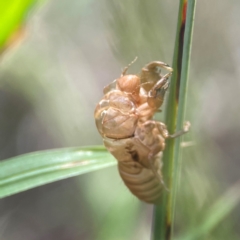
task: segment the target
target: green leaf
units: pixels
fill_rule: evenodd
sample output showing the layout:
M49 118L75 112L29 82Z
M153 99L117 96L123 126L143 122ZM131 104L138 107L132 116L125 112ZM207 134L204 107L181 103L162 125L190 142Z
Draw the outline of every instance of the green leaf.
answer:
M35 152L22 155L0 162L0 198L8 196L39 186L52 182L86 173L103 168L115 165L118 162L108 153L104 147L98 146L92 146L94 147L69 148Z
M0 0L0 53L6 45L9 44L9 39L13 38L14 33L21 30L21 26L26 18L29 12L35 3L39 2L39 0L11 0L7 1L3 0ZM11 40L14 41L13 39Z

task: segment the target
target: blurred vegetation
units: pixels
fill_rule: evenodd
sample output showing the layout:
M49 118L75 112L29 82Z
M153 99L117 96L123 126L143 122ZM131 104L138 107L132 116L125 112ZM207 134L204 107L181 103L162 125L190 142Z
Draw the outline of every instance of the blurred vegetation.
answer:
M18 47L11 44L1 57L0 78L0 112L0 158L4 159L33 151L53 148L102 144L101 139L96 130L93 115L94 108L102 95L102 87L120 75L121 69L138 55L138 61L131 67L130 72L137 73L145 63L154 60L160 60L171 63L172 59L178 8L176 1L119 1L54 0L46 2L37 9L33 7L25 27L25 36ZM180 189L177 200L177 212L175 228L176 238L182 239L194 233L209 217L208 212L220 219L219 202L222 198L227 205L236 206L239 192L240 120L238 93L240 89L239 54L239 46L240 34L238 30L240 1L214 2L202 0L197 5L190 73L190 81L186 119L192 123L191 131L184 139L190 145L183 148L183 159ZM141 240L150 239L152 207L140 202L128 192L117 173L115 167L39 187L1 200L0 239L16 240L67 239ZM229 239L234 240L240 238L239 224L240 220L240 210L239 205L228 216L224 215L222 221L200 239L213 240ZM24 7L25 2L31 3L31 1L14 1ZM18 17L17 23L21 22L26 17ZM29 9L25 6L26 12L20 16L26 16ZM8 42L5 37L3 46ZM161 119L163 114L158 114Z
M23 1L15 0L7 1L1 0L0 3L1 14L0 17L1 28L0 35L0 46L1 52L14 43L20 38L23 33L24 23L27 15L29 11L33 6L35 4L41 1L37 0L21 0Z

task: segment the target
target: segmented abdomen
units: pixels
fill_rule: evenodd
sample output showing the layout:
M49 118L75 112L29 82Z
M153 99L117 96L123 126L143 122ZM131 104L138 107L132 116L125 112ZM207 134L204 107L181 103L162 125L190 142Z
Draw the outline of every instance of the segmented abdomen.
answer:
M104 145L118 161L118 166L119 172L125 184L133 194L141 200L150 203L158 203L161 195L161 190L163 186L162 182L161 165L161 156L162 152L160 146L164 146L164 140L162 143L162 138L157 134L158 138L155 139L150 130L150 134L151 141L149 141L150 145L148 146L144 143L140 140L143 134L149 136L146 130L150 127L151 131L151 125L145 124L141 126L141 131L137 127L135 133L139 133L134 137L125 139L116 139L104 138ZM150 146L153 147L154 150L151 150ZM153 156L152 152L155 152ZM158 152L156 153L155 148Z
M154 174L152 170L144 167L140 164L137 162L118 162L118 167L120 175L122 178L125 184L133 194L141 200L150 203L158 203L160 199L162 186L158 179ZM156 165L159 174L161 174L160 169L160 159L156 159L155 162L156 162L155 167Z

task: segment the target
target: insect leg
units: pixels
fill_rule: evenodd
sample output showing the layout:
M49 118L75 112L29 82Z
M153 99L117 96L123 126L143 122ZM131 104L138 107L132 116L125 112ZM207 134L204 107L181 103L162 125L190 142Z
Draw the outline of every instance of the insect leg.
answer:
M123 69L121 76L122 77L125 75L129 67L136 61L138 57L135 57L135 59Z
M159 61L154 61L152 62L151 62L145 66L144 67L142 70L145 71L155 71L155 73L157 69L162 68L163 68L171 72L173 72L173 69L167 64L163 62Z
M148 93L148 94L147 100L149 107L156 109L160 108L163 103L164 100L164 96L168 88L169 84L168 79L171 75L173 73L166 73L161 79L157 81L153 87L152 87Z
M188 122L188 121L184 123L183 129L182 129L178 131L173 134L166 136L169 138L175 138L180 136L188 132L189 130L191 125L190 122Z
M159 97L163 99L165 93L168 88L169 84L167 80L168 80L168 79L172 74L173 73L168 73L162 77L153 87L149 92L148 97L154 98Z
M173 72L173 69L167 64L163 62L158 61L154 61L152 62L151 62L144 67L143 67L140 75L141 83L148 83L150 82L154 84L155 83L159 81L162 77L161 72L161 68L165 69L171 73Z

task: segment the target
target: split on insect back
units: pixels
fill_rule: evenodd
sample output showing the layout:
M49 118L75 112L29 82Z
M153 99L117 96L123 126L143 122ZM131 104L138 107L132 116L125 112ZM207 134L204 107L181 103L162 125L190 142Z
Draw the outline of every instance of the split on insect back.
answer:
M174 70L164 62L156 61L151 62L143 67L140 75L128 75L127 71L130 66L136 59L126 67L125 67L120 77L104 88L104 96L95 108L95 119L97 128L103 139L104 145L113 156L117 159L119 172L125 184L133 194L144 202L158 204L161 197L161 192L164 186L161 170L162 165L161 158L162 153L165 147L165 139L178 137L188 131L190 125L187 121L182 130L173 134L169 134L166 125L161 122L153 120L154 114L159 110L163 103L165 94L169 85L169 78ZM169 71L165 75L161 75L161 68Z

